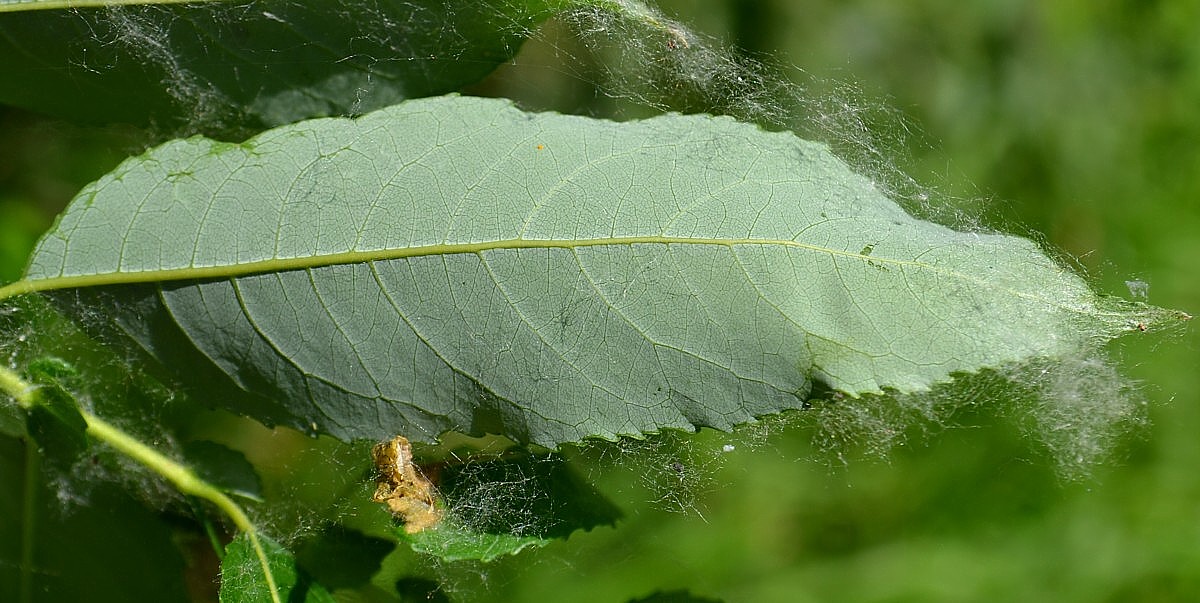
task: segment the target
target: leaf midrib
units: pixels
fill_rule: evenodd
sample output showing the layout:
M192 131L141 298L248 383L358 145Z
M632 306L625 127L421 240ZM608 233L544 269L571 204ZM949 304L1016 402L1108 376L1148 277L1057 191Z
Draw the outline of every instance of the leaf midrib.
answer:
M25 293L87 287L179 281L232 278L257 274L418 257L477 253L507 249L571 249L605 246L622 246L642 244L722 246L782 246L898 267L914 267L975 284L983 288L999 290L1011 295L1076 313L1096 314L1098 308L1077 308L1035 294L1006 287L999 288L994 284L968 274L917 261L897 259L865 254L783 239L681 237L659 235L598 238L592 239L509 239L470 243L442 244L364 251L356 251L291 258L279 258L226 265L135 271L123 271L22 280L0 287L0 300Z
M43 10L54 10L116 7L114 6L176 4L223 1L229 0L0 0L0 13L7 12L17 12Z

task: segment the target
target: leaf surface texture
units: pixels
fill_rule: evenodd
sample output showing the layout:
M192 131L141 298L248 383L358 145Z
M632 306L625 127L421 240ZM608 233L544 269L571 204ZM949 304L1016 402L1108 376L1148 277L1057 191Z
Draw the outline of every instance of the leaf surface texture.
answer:
M129 161L82 192L38 245L25 279L8 290L74 290L73 298L104 305L119 329L222 405L255 418L346 438L434 438L443 431L492 432L543 445L699 426L723 428L803 405L814 383L851 395L920 391L960 373L1067 354L1159 318L1152 308L1099 297L1027 240L1005 235L958 231L912 217L821 145L724 118L672 115L627 123L520 111L506 101L454 96L411 101L354 119L321 119L284 126L237 145L198 137L172 142Z

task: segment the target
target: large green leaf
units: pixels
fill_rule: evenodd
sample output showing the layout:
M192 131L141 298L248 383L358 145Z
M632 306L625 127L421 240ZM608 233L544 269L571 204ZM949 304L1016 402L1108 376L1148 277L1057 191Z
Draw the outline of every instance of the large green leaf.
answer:
M0 102L69 118L97 122L172 125L184 123L212 131L278 125L310 117L364 112L409 98L447 92L475 82L513 55L531 28L550 14L557 0L408 0L309 2L282 0L137 1L67 2L56 0L0 0L0 97Z
M962 372L1072 354L1122 332L1153 327L1171 313L1095 295L1083 281L1048 258L1031 241L1004 235L959 231L913 218L820 145L723 118L672 115L629 123L519 111L506 101L448 96L412 101L355 119L314 120L275 129L239 145L197 138L172 142L127 162L82 192L38 245L24 279L0 292L74 289L67 297L102 306L118 327L216 403L255 417L346 438L382 438L398 432L426 441L446 430L493 432L542 444L698 426L727 427L803 404L814 382L851 395L922 390Z

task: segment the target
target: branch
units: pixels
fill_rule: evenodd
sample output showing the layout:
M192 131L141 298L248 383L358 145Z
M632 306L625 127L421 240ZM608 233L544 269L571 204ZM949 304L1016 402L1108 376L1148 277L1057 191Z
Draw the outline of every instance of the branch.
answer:
M210 502L231 518L236 527L247 535L262 567L273 603L281 603L277 587L264 550L257 536L255 527L241 507L219 489L199 477L187 467L171 459L88 411L80 409L87 425L87 434L97 440L104 442L168 480L181 492ZM15 372L0 365L0 391L8 394L25 410L38 404L37 385L26 382Z

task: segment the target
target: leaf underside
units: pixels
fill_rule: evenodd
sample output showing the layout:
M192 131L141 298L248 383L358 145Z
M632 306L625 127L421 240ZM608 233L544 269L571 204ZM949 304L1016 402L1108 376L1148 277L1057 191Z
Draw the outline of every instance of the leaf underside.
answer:
M913 218L820 145L723 118L673 115L626 123L520 111L505 101L458 96L415 100L354 119L322 119L277 128L239 145L198 138L171 142L129 161L82 192L37 247L25 278L6 291L54 290L89 307L100 304L117 329L220 405L265 421L348 438L382 439L398 432L427 441L448 430L497 433L542 445L700 426L724 428L802 405L814 382L850 395L920 391L962 372L1066 355L1158 319L1155 309L1096 296L1083 281L1045 256L1033 242L1012 236L957 231Z

